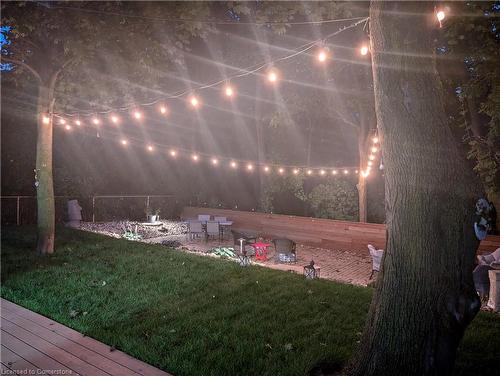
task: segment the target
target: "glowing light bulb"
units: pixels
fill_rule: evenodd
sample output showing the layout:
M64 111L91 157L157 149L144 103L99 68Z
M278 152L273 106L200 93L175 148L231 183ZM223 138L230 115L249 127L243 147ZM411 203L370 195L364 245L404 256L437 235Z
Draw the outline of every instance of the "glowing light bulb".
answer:
M199 160L199 156L195 154L193 154L192 157L193 161L198 161Z
M72 128L68 123L65 127L66 130L71 130Z
M443 21L445 17L445 12L441 10L436 13L436 16L439 22Z
M378 148L376 147L372 147L371 150L372 153L376 153L378 150Z
M369 160L371 161L375 159L375 156L373 155L369 155Z
M300 172L299 171L298 169L294 169L293 172L294 175L296 175Z
M226 86L225 91L225 95L228 97L232 97L234 93L233 88L230 86Z
M177 151L175 150L170 150L170 154L172 157L176 157L177 155Z
M333 170L332 173L333 175L337 175L338 171L337 170Z
M125 139L122 139L121 142L122 145L127 145L128 143L129 142Z
M360 48L360 54L364 56L368 54L369 50L368 46L364 45Z
M211 161L213 165L218 165L218 160L215 158L214 157Z
M237 167L237 163L234 161L233 160L230 164L230 165L232 168L236 168Z
M373 139L373 143L378 143L379 142L379 138L378 137L374 137Z
M307 175L312 175L312 170L307 170Z
M253 165L252 164L248 164L247 166L247 170L252 171L253 169Z
M324 170L320 170L320 175L325 175L326 171Z
M374 165L373 164L373 162L372 161L368 161L367 165L370 166Z
M346 176L349 172L348 170L344 170L343 172Z
M49 124L50 122L50 118L48 116L44 115L42 118L43 125L44 124Z
M194 96L190 98L190 103L194 108L198 107L199 103L199 99L198 101L197 97Z
M320 50L317 56L318 61L320 62L324 62L327 60L327 56L328 57L326 52L324 51L326 50Z
M94 123L92 124L98 125L100 122L98 118L93 118L92 122Z
M166 114L167 112L167 108L164 106L160 106L160 113L162 114Z
M81 126L81 121L80 120L76 120L75 123L77 126Z
M112 115L111 117L111 121L116 124L118 123L119 119L116 115Z
M276 72L272 71L268 73L268 81L272 83L275 83L277 81L278 77Z
M355 170L355 174L358 174L359 171L357 170Z
M278 170L279 174L283 174L284 173L284 169L283 168L279 168Z
M140 120L142 117L142 113L138 111L135 111L134 113L134 117L138 120Z
M269 172L270 170L271 169L267 166L265 166L264 169L265 172Z
M365 178L369 175L370 171L368 170L364 171L362 171L361 175L363 175L361 176Z
M148 151L152 152L154 149L152 145L150 145L147 147Z
M63 125L67 122L65 120L61 118L59 121L59 124Z

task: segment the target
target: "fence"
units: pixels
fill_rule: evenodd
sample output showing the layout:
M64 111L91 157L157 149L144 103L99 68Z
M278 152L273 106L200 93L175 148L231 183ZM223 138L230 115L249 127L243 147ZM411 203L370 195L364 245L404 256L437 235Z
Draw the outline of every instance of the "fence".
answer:
M88 197L62 196L55 196L55 215L57 223L61 223L67 220L67 201L71 199L77 199L82 209L82 216L84 221L99 221L122 220L126 219L133 220L145 220L146 216L146 211L148 207L153 211L160 210L160 216L163 218L173 218L178 217L181 209L180 205L173 195L96 195ZM35 224L37 217L36 196L27 196L19 195L17 196L1 196L1 221L2 225L16 225Z
M294 216L242 211L195 207L184 207L180 218L193 218L200 214L207 214L225 216L233 221L233 229L250 232L271 237L286 237L298 242L324 248L330 248L366 251L367 244L372 244L379 248L385 248L386 238L385 224L376 224ZM481 242L479 248L480 252L490 252L500 247L500 236L489 236Z

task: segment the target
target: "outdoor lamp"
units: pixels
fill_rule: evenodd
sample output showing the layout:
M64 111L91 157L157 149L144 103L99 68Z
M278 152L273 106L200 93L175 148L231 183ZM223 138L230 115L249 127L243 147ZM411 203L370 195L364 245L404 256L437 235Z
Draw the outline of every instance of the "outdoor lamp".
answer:
M314 260L311 260L311 261L308 265L304 266L304 275L306 279L316 279L320 277L320 269L321 268L313 266L315 265Z

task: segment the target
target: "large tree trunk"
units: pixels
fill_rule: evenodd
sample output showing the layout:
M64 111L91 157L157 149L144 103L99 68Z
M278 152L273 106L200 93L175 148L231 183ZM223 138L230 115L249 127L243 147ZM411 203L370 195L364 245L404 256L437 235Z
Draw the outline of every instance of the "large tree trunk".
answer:
M370 125L372 117L368 115L368 109L364 109L360 108L360 125L357 131L358 133L358 143L359 163L358 182L357 186L358 194L358 202L359 222L367 222L367 178L362 175L361 171L366 170L368 159L368 149L369 147Z
M442 95L441 83L435 67L433 34L435 28L433 2L381 2L371 3L370 16L371 45L377 121L379 128L385 167L386 192L387 248L359 350L349 368L350 375L448 375L452 372L457 347L467 326L479 310L480 303L473 284L472 275L475 253L478 243L473 230L474 203L480 192L479 181L468 168L448 125Z
M37 252L40 254L50 254L54 252L55 227L55 214L52 159L53 127L54 86L55 78L47 85L41 84L39 89L38 98L38 126L37 149L36 163L37 191L37 219L38 229ZM49 117L49 124L45 124L43 120L44 116Z

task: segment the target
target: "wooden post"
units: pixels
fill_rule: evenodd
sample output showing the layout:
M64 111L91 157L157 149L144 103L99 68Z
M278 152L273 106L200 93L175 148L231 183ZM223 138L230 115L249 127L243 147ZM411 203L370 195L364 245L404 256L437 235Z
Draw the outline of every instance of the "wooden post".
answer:
M92 221L94 224L95 220L95 196L92 196Z
M16 201L16 225L19 226L20 224L20 198L18 195Z

